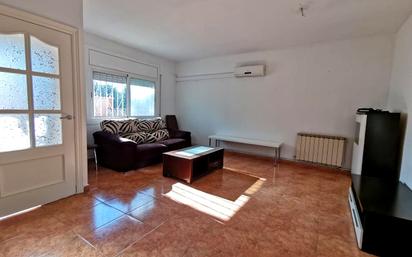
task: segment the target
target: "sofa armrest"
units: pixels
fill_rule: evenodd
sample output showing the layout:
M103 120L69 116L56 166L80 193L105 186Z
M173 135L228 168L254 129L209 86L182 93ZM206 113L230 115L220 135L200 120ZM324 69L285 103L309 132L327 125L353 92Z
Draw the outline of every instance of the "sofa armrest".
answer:
M118 144L128 146L134 146L138 145L134 141L129 139L123 138L118 135L113 134L109 132L103 131L98 131L94 133L93 134L95 144L99 146L104 145L111 145Z
M135 164L135 160L137 153L137 144L133 141L108 132L102 131L98 131L93 134L95 144L98 146L96 150L98 162L104 166L118 171L126 171L134 169Z
M190 145L191 143L191 132L186 131L178 130L169 129L169 133L171 138L181 138L186 140Z

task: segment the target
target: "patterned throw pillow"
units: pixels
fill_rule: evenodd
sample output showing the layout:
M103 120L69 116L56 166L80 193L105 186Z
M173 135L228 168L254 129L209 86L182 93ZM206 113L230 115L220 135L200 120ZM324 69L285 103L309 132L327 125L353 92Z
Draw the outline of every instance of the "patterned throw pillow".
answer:
M130 133L134 132L133 131L133 120L103 120L100 125L102 130L105 131L109 132L113 134Z
M146 142L147 134L148 133L143 132L140 132L136 133L126 133L121 135L121 137L129 139L134 141L138 144L142 144Z
M142 132L139 129L139 124L140 120L138 119L134 119L132 120L131 120L132 132L135 133Z
M151 141L149 142L156 142L168 139L170 137L167 129L160 129L156 131L155 131L152 133L148 133L148 139L146 139Z
M163 118L160 118L156 119L152 122L154 122L153 126L154 130L158 130L165 129L167 128L165 120L161 119Z
M153 143L157 142L157 139L153 133L145 133L146 135L146 142L144 143Z
M122 121L119 129L119 133L132 133L133 131L133 120L125 120L123 121Z
M150 133L160 129L164 129L166 128L166 124L164 120L160 118L156 118L154 119L147 119L139 120L135 125L137 129L137 131Z
M160 118L156 118L154 119L148 119L140 120L136 119L122 120L106 120L102 121L100 125L103 131L109 132L113 134L117 134L124 138L126 138L134 141L138 144L148 143L152 143L168 139L170 136L168 131L166 128L166 124L164 120Z
M109 132L113 134L118 134L119 132L119 127L120 125L118 121L110 120L105 120L100 123L101 130L102 129L104 131Z

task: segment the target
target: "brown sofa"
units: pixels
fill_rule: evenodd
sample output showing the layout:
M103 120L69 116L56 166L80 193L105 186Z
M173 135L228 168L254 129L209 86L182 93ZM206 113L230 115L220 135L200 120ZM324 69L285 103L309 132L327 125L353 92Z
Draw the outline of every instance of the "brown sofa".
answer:
M140 119L118 120L106 120L101 123L102 131L95 132L93 135L95 143L97 146L96 151L98 163L103 166L114 170L123 172L146 166L157 163L162 161L162 153L169 151L191 146L191 132L183 131L178 130L176 119L172 114L166 117L166 122L161 118L138 120Z

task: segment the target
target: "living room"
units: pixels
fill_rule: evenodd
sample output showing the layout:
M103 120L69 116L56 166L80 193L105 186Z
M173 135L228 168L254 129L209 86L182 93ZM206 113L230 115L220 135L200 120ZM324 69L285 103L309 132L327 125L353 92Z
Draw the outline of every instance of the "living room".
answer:
M212 1L112 1L102 0L48 1L0 0L0 131L0 256L15 256L409 256L408 234L412 227L412 146L410 118L412 51L412 2L407 0L386 1L382 0L248 1L240 0Z

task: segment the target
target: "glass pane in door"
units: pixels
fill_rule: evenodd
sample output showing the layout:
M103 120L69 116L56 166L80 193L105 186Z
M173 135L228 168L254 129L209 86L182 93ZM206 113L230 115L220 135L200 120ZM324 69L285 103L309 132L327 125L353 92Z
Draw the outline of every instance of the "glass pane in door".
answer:
M29 122L29 114L0 114L0 152L19 150L30 148Z
M26 75L18 74L14 73L0 72L0 109L5 110L28 110L27 84L26 79Z
M33 36L30 36L31 67L23 74L19 71L0 71L0 110L4 110L0 117L0 152L19 150L29 148L62 144L62 122L60 119L61 114L57 112L61 110L61 99L59 69L59 49L40 40ZM15 69L26 70L26 60L29 50L26 51L25 39L24 34L8 35L0 34L0 67ZM26 79L31 73L32 83ZM28 90L28 85L32 85L32 90ZM54 111L54 113L45 113L45 111ZM45 72L44 76L37 75ZM29 103L34 103L30 107Z
M31 48L31 53L32 71L53 74L59 74L59 52L57 47L48 44L36 38L37 37L30 36Z
M27 69L26 68L25 53L25 47L24 34L0 34L0 67L7 68L23 70Z
M61 106L60 105L60 83L59 79L35 76L33 76L33 92L34 110L60 110Z
M36 146L46 146L62 144L62 123L60 117L62 116L59 114L35 114L34 118L35 132L35 142Z

